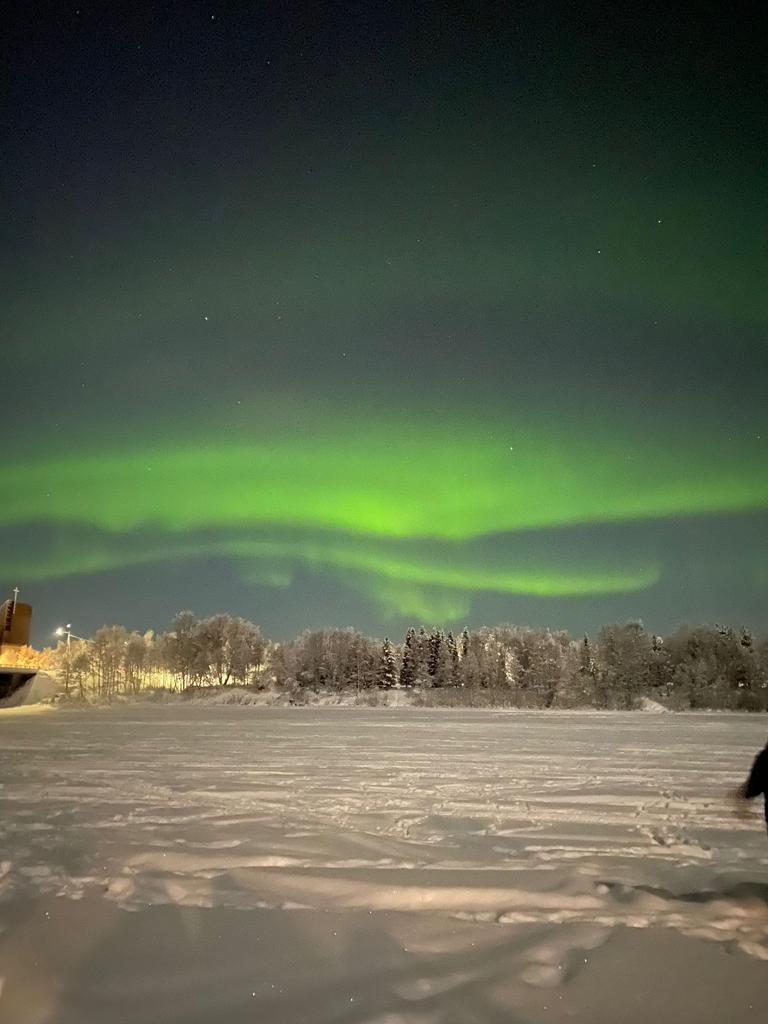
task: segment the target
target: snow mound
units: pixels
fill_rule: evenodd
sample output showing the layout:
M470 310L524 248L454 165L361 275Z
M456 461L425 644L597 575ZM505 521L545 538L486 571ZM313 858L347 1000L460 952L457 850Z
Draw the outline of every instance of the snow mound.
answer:
M225 706L234 705L265 706L274 702L274 696L266 691L256 691L238 687L227 687L218 692L197 699L207 706Z
M39 672L27 682L8 697L0 701L0 708L12 708L52 701L59 692L61 687L55 678L44 672Z
M646 697L643 697L640 702L639 709L640 711L650 713L668 713L668 708L661 704Z

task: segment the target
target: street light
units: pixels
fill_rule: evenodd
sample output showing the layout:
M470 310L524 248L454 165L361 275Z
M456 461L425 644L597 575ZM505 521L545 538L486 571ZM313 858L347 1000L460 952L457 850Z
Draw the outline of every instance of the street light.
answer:
M71 630L71 624L66 624L66 626L60 626L55 631L55 636L66 636L67 648L69 648L72 638L83 642L92 643L93 641L75 634Z

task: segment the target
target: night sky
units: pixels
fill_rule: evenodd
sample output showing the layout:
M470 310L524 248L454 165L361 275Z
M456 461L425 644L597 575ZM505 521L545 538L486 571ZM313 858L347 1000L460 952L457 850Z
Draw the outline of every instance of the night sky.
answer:
M0 585L34 604L38 645L64 620L84 634L106 622L163 629L179 608L246 615L275 637L335 624L393 636L410 622L455 626L507 621L582 631L638 617L658 632L685 622L725 622L765 631L768 596L768 277L766 17L755 5L488 4L378 3L21 4L4 28L9 86L2 107L2 338L3 466L0 481Z

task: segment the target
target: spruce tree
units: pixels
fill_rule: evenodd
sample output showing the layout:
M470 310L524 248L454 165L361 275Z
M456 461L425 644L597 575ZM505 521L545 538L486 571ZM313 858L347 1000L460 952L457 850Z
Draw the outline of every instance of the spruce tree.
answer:
M461 636L461 658L466 657L469 647L469 635L468 628L465 626L462 631Z
M434 677L437 671L442 643L442 636L439 630L435 629L430 636L428 644L427 671L430 677Z
M392 646L388 638L385 638L382 648L377 682L380 687L386 689L390 689L396 684L397 679L394 656Z
M406 688L410 688L414 686L416 679L417 668L416 649L416 636L413 629L409 628L406 633L404 645L403 656L399 679L400 686Z
M452 673L455 679L458 673L459 661L459 657L456 639L450 630L445 637L445 645L452 662L453 668Z
M423 627L420 627L418 634L416 636L414 645L415 665L415 685L424 685L427 681L431 647L430 642L430 638L426 633Z
M589 636L585 635L580 649L579 666L579 672L583 675L591 677L595 677L595 664L591 646Z
M456 672L457 666L445 637L441 637L441 642L438 649L435 665L435 669L432 675L432 685L436 687L456 686L457 678Z

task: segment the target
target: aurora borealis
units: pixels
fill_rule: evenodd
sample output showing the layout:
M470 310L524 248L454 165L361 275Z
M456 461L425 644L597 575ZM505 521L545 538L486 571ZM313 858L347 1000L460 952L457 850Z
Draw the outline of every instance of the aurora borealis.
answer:
M0 586L19 586L38 611L39 640L64 616L86 631L110 619L138 629L166 623L178 608L245 614L279 637L306 627L349 624L380 635L412 620L449 626L508 620L581 630L638 616L660 631L684 621L730 621L763 631L768 584L767 268L761 25L724 14L690 20L657 7L574 11L569 4L490 6L449 14L444 5L199 4L63 10L46 19L30 4L12 30L12 80L5 128L3 273L5 446L0 491Z

